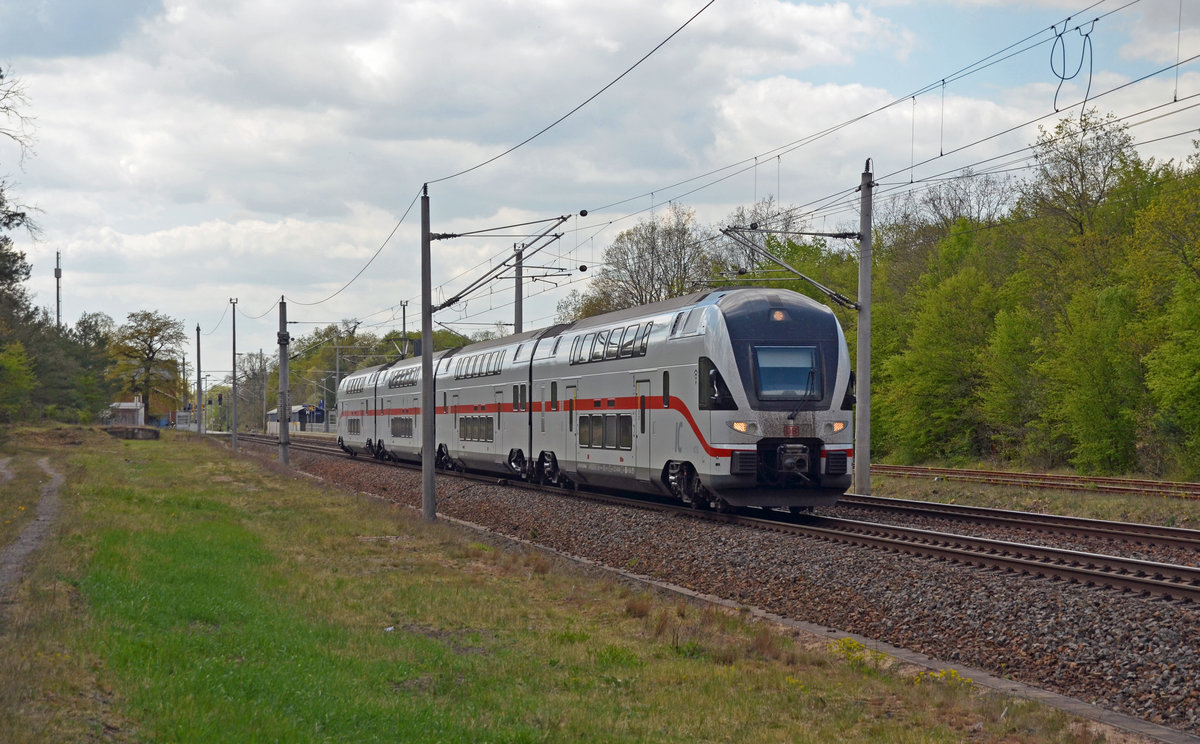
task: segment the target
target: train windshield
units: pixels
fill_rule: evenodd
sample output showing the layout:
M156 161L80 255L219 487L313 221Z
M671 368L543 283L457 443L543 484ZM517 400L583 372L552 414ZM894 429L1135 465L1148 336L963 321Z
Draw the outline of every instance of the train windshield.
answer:
M754 350L758 397L762 399L789 400L816 400L821 398L821 378L816 346L757 346Z

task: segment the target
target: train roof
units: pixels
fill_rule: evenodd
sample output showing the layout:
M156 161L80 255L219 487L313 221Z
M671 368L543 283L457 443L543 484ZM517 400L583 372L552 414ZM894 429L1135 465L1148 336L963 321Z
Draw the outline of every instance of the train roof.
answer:
M670 313L679 310L705 304L717 304L727 315L740 316L763 307L786 305L811 312L813 318L827 315L830 319L834 318L832 310L827 306L805 295L787 289L763 287L732 286L715 288L585 318L573 322L554 325L498 338L485 340L433 353L433 361L462 353L475 353L503 347L507 347L541 338L552 338L565 332L621 324L629 320ZM356 370L346 376L357 376L388 368L408 366L421 360L419 356Z

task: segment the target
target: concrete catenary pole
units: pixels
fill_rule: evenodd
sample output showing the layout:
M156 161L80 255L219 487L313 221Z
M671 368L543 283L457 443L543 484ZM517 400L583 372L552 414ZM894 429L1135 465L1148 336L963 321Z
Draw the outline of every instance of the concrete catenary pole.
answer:
M436 403L433 375L432 354L433 348L432 333L431 243L429 198L427 184L423 186L421 200L421 346L422 404L421 408L422 444L422 513L424 519L431 521L436 520L436 503L434 485L435 451L435 425Z
M204 403L202 396L201 355L200 334L200 324L196 325L196 353L197 359L196 402L193 412L196 422L196 430L198 434L204 435L202 411Z
M56 281L56 328L61 330L61 313L62 299L61 280L62 276L61 261L61 252L56 250L56 266L54 270L54 274Z
M857 333L857 371L854 470L853 481L855 493L862 495L871 495L870 462L871 391L870 387L871 349L872 203L873 178L871 160L867 159L861 181L859 295L858 300L860 306Z
M522 289L523 271L522 261L524 244L518 244L514 246L515 250L515 298L514 333L520 334L523 330L523 293Z
M407 358L410 352L410 342L407 335L407 330L406 313L408 302L407 300L401 300L400 304L402 312L402 327L403 345L402 358Z
M290 417L290 402L288 392L288 346L291 339L287 329L286 304L285 300L282 296L279 305L280 310L278 338L279 350L279 387L278 398L279 448L278 452L279 462L285 465L289 465Z
M236 452L238 448L238 413L237 380L236 321L236 312L237 298L229 298L232 306L232 363L231 404L231 449Z

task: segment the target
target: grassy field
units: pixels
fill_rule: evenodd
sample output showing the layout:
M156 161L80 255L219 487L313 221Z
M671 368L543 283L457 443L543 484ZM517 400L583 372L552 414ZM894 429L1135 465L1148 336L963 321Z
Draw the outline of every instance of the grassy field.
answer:
M745 617L640 592L617 582L597 579L544 554L487 543L469 530L423 522L414 513L307 481L180 434L159 441L124 442L81 428L21 431L0 448L17 478L2 486L2 513L35 509L40 456L67 475L61 522L0 614L0 741L44 741L787 742L1104 742L1097 729L1032 703L981 693L962 677L901 668L849 639L817 644Z

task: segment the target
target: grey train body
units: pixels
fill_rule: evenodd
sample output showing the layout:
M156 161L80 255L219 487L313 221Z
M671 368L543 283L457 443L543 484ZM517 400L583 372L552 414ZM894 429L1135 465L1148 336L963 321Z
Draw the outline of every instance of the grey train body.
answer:
M585 485L672 496L694 505L806 508L834 503L849 486L853 465L853 376L843 332L831 309L802 295L782 289L722 288L435 353L434 366L437 465L443 467L488 472L563 485ZM350 453L419 463L422 449L420 359L408 359L351 373L339 385L338 443Z

